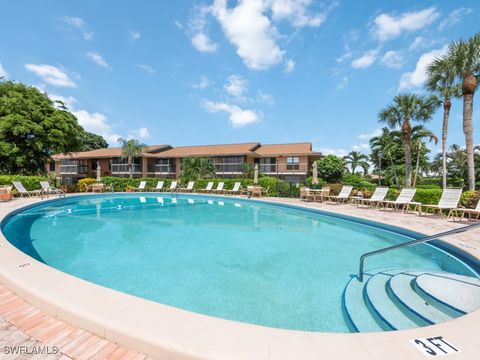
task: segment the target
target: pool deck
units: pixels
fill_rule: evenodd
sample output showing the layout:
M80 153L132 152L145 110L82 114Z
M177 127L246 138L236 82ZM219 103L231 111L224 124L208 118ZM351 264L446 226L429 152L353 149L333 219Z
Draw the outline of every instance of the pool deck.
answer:
M444 356L454 359L472 360L480 357L480 309L452 321L432 326L392 332L351 334L321 333L277 329L214 318L167 306L125 294L84 281L42 264L22 253L8 243L0 232L0 359L146 359L146 354L155 359L327 359L383 360L425 359L425 355L412 345L411 340L441 336L461 351ZM466 225L466 220L461 223L435 217L361 208L351 205L338 205L305 203L295 199L261 198L265 200L313 208L397 226L429 235ZM480 229L448 237L445 241L480 259ZM54 345L60 349L57 354L25 355L6 354L5 346L22 345L39 349L43 346L52 351ZM13 210L41 200L32 198L23 198L0 204L0 219Z

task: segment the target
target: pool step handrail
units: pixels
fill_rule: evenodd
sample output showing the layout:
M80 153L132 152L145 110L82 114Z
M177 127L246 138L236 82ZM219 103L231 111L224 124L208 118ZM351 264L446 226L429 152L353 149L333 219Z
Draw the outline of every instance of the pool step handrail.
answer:
M460 228L454 229L444 232L439 233L418 239L413 240L398 244L376 250L364 254L360 257L359 266L358 280L363 283L364 267L364 262L366 258L375 255L380 254L392 250L400 248L414 245L427 242L438 239L438 238L452 235L465 232L476 228L480 228L480 223L471 224Z

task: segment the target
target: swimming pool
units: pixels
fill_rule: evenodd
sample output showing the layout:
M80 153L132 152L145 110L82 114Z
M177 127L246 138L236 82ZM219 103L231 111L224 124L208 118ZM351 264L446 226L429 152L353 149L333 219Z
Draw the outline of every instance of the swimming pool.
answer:
M2 230L9 241L25 253L57 269L94 283L161 303L204 314L232 320L281 328L316 331L341 332L351 331L342 309L342 294L346 285L357 270L358 258L362 253L408 239L403 235L393 232L394 228L380 227L309 210L245 200L182 195L173 198L164 194L123 194L67 198L28 208L9 217L2 224ZM396 267L437 271L442 270L468 275L473 273L465 264L429 244L397 250L369 260L367 268Z

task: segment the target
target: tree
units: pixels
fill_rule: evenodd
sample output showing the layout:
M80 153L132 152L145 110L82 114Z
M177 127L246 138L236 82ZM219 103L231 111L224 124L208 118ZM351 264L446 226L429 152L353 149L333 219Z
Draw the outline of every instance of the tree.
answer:
M380 171L385 170L392 173L396 185L400 188L400 183L397 171L397 168L400 162L399 160L404 152L401 141L399 138L400 133L397 131L391 131L385 127L381 129L381 135L370 138L370 146L372 151L371 158L373 165ZM387 159L387 161L382 161L382 159Z
M328 182L332 183L339 182L345 170L345 165L343 159L338 157L334 155L328 155L319 160L317 160L317 164L318 176Z
M463 131L465 136L466 144L467 163L468 171L468 184L469 190L475 190L475 171L474 154L473 131L472 116L473 118L473 105L474 95L478 84L477 79L480 75L480 33L478 33L466 41L460 41L454 42L450 45L448 53L449 62L452 64L452 70L455 77L461 80L461 86L463 101Z
M401 127L402 141L404 146L405 160L405 186L410 187L412 183L412 162L411 133L412 129L411 125L411 121L426 122L430 120L435 110L439 105L438 99L434 96L427 97L415 94L403 94L395 96L392 104L389 105L379 113L379 121L387 123L390 128L395 129Z
M42 93L37 88L10 81L0 81L0 173L31 175L45 172L45 165L51 158L51 154L78 151L80 147L79 134L83 131L75 116L66 110L57 108L47 95Z
M182 158L182 178L185 180L195 180L207 178L211 178L215 176L215 167L210 158Z
M351 172L353 174L355 174L355 171L357 167L361 167L363 170L365 175L366 173L367 175L370 164L368 162L369 158L368 156L357 151L351 151L348 155L344 156L344 162L345 164L350 166Z
M108 147L108 143L107 142L102 136L85 131L82 131L79 136L79 140L81 144L80 147L80 151L89 151Z
M427 68L427 78L425 86L428 90L439 96L442 100L444 112L443 114L442 137L442 182L443 188L447 188L447 164L446 160L447 142L449 119L452 98L459 98L461 95L461 88L459 84L455 83L455 77L453 71L453 65L450 56L444 55L435 59Z
M415 187L420 167L421 154L427 152L428 150L423 142L423 139L427 138L429 142L433 141L437 145L438 139L434 133L427 129L422 125L417 125L412 128L412 142L417 145L417 156L415 169L413 182L411 186Z
M131 139L127 140L119 137L118 142L122 144L122 159L128 159L128 164L129 174L130 178L133 178L133 158L141 154L145 145L141 143L135 139Z

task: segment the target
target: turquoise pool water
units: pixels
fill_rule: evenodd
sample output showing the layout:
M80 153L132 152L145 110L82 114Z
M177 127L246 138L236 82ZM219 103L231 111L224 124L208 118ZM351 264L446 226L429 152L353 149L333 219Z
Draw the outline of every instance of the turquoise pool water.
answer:
M165 304L200 313L232 320L281 328L334 332L350 332L341 309L342 293L351 276L357 273L359 255L363 253L409 239L393 232L361 223L311 211L244 200L182 195L172 199L169 195L145 194L124 194L66 198L26 209L7 219L2 225L3 234L15 246L29 255L57 269L94 283ZM382 267L444 270L470 275L470 271L464 264L442 251L430 245L420 245L398 250L368 259L365 269Z

